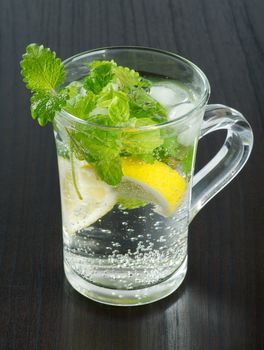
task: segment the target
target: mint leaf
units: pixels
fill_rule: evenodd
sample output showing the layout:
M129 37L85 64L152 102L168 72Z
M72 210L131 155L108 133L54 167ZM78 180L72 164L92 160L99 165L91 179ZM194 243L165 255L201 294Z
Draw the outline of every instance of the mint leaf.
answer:
M146 163L153 163L155 160L155 158L152 152L151 153L135 154L134 156L138 159Z
M117 93L112 100L109 106L108 113L113 125L116 125L121 122L125 122L128 121L130 114L129 109L128 96L124 93L119 92L118 96Z
M120 157L112 158L112 160L109 156L109 158L104 158L95 163L95 168L97 173L101 179L110 185L115 186L117 185L121 182L123 174L122 172L121 161Z
M98 97L97 102L97 106L101 108L108 108L111 103L112 99L117 95L115 90L113 88L111 83L110 83L106 85L99 94Z
M147 163L151 163L155 160L153 154L154 150L162 145L163 141L160 136L160 130L155 128L151 130L136 130L132 132L124 132L122 136L122 149L125 154L131 155L147 162ZM154 124L153 120L148 118L141 119L143 120L137 119L136 126L150 125Z
M141 77L138 72L134 70L127 67L119 66L114 66L112 71L113 71L114 76L113 78L113 82L117 83L120 87L120 88L125 90L130 89L133 87L141 87L145 86L145 87L149 86L149 82Z
M175 134L175 130L165 128L161 130L161 136L163 140L163 144L158 148L154 150L154 154L155 158L164 162L170 165L175 163L180 165L184 173L188 174L191 172L194 147L190 146L186 147L179 143L177 139L177 135Z
M31 98L31 109L32 117L38 121L41 126L46 125L48 121L52 121L54 119L55 113L63 108L68 98L68 91L64 89L57 93L55 89L63 82L65 73L63 64L59 58L56 58L56 54L49 49L43 47L43 45L31 44L27 46L26 51L20 64L21 66L21 73L26 86L34 92Z
M142 131L127 133L123 136L123 145L125 152L135 155L135 154L139 154L152 153L153 150L158 147L161 146L162 142L160 135L159 130L155 130L151 131L147 131L143 132Z
M84 86L87 91L91 91L96 94L97 94L109 83L113 76L112 70L113 64L112 62L108 61L94 61L93 63L89 65L91 70L90 71L89 75L84 79Z
M121 180L122 176L122 172L120 158L121 145L120 136L120 130L105 130L99 127L93 127L84 125L78 127L79 131L69 131L70 138L73 140L72 144L75 155L78 159L86 161L93 164L98 175L102 180L111 185L117 185Z
M109 118L104 120L106 121L105 125L119 125L128 121L130 116L128 99L128 95L121 91L115 91L111 85L104 87L104 89L100 92L96 107L106 109Z
M85 78L84 83L87 90L90 90L97 94L111 81L119 86L123 90L128 90L134 87L146 87L150 85L149 81L148 81L140 76L139 73L127 67L119 66L112 60L110 61L94 61L88 64L90 71L89 75Z
M83 83L79 81L74 81L72 82L68 85L67 86L68 93L69 97L70 98L74 97L79 94L83 95L81 89L83 87Z
M129 99L130 113L132 117L141 118L146 118L158 116L162 116L161 121L159 122L167 121L167 112L165 108L157 101L154 99L149 95L148 95L146 91L142 89L133 89L129 94Z
M56 58L56 54L48 48L44 48L43 45L31 44L26 47L26 52L23 56L22 55L23 59L20 64L21 66L21 73L23 77L23 80L28 88L34 91L43 90L48 91L53 90L59 86L63 82L65 73L63 64L59 58Z
M87 119L88 115L95 107L96 103L96 99L95 95L91 92L87 92L87 94L83 96L81 95L77 95L68 100L65 108L64 109L69 113L79 118L83 119Z
M188 152L189 148L193 148L192 146L188 147L184 146L178 142L177 136L174 129L169 128L165 128L161 130L161 136L163 140L163 143L161 147L157 150L159 153L161 158L168 157L172 157L178 160L178 161L181 160L185 159L186 155Z
M174 130L171 130L167 128L164 128L161 132L161 137L163 138L163 142L162 147L160 147L157 151L159 158L163 159L166 157L172 157L178 159L179 154L181 157L181 152L179 152L180 145L179 144L177 140L177 135L176 135Z
M127 99L127 94L121 91L117 91L113 89L113 87L112 83L110 83L106 86L105 86L98 96L97 105L98 107L107 108L109 107L114 97L118 97Z
M40 125L43 126L48 122L53 120L56 112L61 110L66 103L68 97L66 89L56 94L52 95L48 92L44 91L35 92L31 98L31 110L32 118L37 120Z
M116 63L114 60L108 61L110 60L95 60L91 62L86 65L92 69L92 70L95 69L100 66L111 65L112 68L118 65Z
M80 126L78 131L73 132L72 135L83 151L86 154L90 155L94 161L104 158L112 157L113 158L119 155L120 147L121 145L119 141L118 136L115 132L102 129L99 127L94 127Z

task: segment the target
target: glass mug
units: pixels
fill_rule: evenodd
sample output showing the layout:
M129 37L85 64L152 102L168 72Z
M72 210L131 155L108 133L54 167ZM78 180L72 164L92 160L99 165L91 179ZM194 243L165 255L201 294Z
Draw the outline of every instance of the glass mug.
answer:
M96 60L113 60L119 65L126 66L139 72L154 82L155 97L165 99L170 106L171 120L165 123L133 128L123 127L111 127L93 124L75 117L65 111L58 112L53 123L57 150L60 181L62 211L65 273L70 284L79 292L89 298L102 303L114 305L127 306L147 304L166 297L178 288L184 279L187 271L187 247L188 225L203 206L236 176L248 159L253 145L253 135L250 126L244 117L237 110L221 105L207 105L210 92L210 87L207 79L203 72L191 62L175 54L159 50L140 47L110 47L78 54L64 61L66 72L66 84L82 79L88 72L87 63ZM87 137L92 148L94 134L102 147L109 147L109 157L111 157L112 140L122 140L131 150L153 147L153 139L158 139L155 150L156 156L167 151L175 156L149 161L135 159L126 155L121 155L123 175L122 183L117 186L110 186L99 178L92 165L85 159L78 159L71 151L71 142L76 142L77 138L71 139L70 135L81 135ZM214 158L193 177L197 145L199 139L214 131L223 129L227 131L227 136L223 146ZM103 132L104 141L99 139ZM104 171L111 172L111 168Z

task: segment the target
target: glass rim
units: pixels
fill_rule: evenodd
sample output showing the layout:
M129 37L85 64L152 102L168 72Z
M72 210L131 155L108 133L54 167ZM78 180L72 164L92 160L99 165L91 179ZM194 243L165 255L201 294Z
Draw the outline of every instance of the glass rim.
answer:
M204 72L196 65L187 59L179 55L165 50L142 46L127 46L124 45L120 46L110 46L99 48L89 50L78 53L66 59L62 62L67 70L67 64L68 64L81 56L87 55L96 52L103 53L107 50L135 50L150 51L166 55L185 63L191 67L199 76L203 84L204 90L201 96L194 105L194 107L186 113L184 113L176 119L165 121L167 122L153 124L151 125L134 127L116 126L109 126L90 122L82 119L75 116L63 109L55 114L58 116L73 122L93 127L105 129L112 129L141 130L154 129L168 126L172 124L176 123L185 119L195 111L206 104L209 98L210 94L210 85L208 80Z

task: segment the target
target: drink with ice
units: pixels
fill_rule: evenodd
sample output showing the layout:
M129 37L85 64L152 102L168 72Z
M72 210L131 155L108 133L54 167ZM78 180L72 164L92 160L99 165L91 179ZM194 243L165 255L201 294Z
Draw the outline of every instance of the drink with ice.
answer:
M65 273L72 286L81 293L95 300L110 304L123 305L143 304L157 300L169 294L181 284L187 270L187 236L189 217L190 197L194 158L207 96L201 72L186 61L155 50L132 48L126 49L118 48L88 52L69 59L62 63L51 50L32 43L27 48L21 63L23 79L32 92L31 105L32 116L42 126L49 122L53 123L57 149L61 194Z
M111 186L99 178L93 167L85 161L63 156L69 152L69 138L65 130L65 122L58 116L55 120L55 137L57 145L60 177L63 224L65 270L85 294L85 283L81 283L81 279L89 284L112 289L114 294L120 290L138 290L155 285L169 278L186 262L187 248L188 214L190 197L189 186L192 170L193 156L203 115L196 112L186 120L181 117L194 109L195 97L187 88L175 81L160 77L146 76L152 85L146 89L148 95L160 103L166 110L169 121L176 121L172 124L137 130L130 128L125 130L131 149L141 148L141 141L146 149L153 141L154 136L159 133L159 140L153 152L156 153L154 160L137 159L126 155L121 159L123 174L122 181L116 186ZM78 198L74 182L76 182L82 199ZM71 171L74 163L75 174Z

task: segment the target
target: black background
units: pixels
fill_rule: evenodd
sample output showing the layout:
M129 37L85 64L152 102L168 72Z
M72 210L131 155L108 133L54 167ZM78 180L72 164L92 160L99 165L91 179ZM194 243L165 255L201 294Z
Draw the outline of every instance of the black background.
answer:
M264 155L263 151L264 129L264 2L259 0L57 0L0 0L0 154L1 158L0 175L0 349L47 349L80 350L84 349L169 350L264 349L264 207ZM32 42L42 43L56 51L59 57L65 58L84 50L111 45L143 45L170 50L186 57L202 68L211 82L212 93L210 102L227 104L241 111L252 125L255 137L255 146L248 164L234 181L202 210L190 226L188 276L178 292L158 303L138 308L115 308L97 304L77 294L68 284L63 275L60 203L55 149L51 127L41 128L30 118L29 95L21 80L18 63L26 45ZM222 142L224 136L215 134L206 138L199 147L198 167L210 159Z

